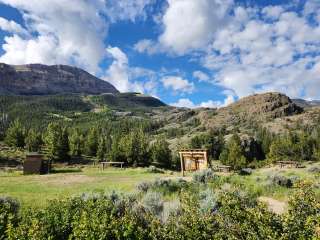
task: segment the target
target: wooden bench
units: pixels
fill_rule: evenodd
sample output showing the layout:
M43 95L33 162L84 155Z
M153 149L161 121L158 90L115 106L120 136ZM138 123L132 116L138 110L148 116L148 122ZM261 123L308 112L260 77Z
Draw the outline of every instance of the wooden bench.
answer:
M102 169L103 171L106 167L110 166L115 165L120 165L121 168L123 168L124 162L100 162Z

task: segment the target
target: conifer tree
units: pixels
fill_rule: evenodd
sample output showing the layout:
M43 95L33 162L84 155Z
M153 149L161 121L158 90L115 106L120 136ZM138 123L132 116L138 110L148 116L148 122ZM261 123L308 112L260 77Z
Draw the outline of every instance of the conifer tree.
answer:
M41 134L33 129L30 129L26 137L26 147L29 152L36 152L40 151L42 143L42 138Z
M54 123L50 123L47 128L47 130L45 138L45 145L46 143L48 157L53 160L63 161L67 161L70 160L69 152L69 148L68 133L66 128L62 128L59 124Z
M79 130L80 129L74 129L71 133L69 137L69 142L70 152L71 156L77 156L77 157L81 156L81 155L83 151L83 137Z
M152 164L158 167L163 168L171 168L172 166L171 162L172 160L171 150L169 148L169 143L162 137L160 138L159 138L152 144L150 152L151 152L151 154Z
M234 134L231 138L227 144L226 149L221 153L220 158L221 162L225 164L230 165L233 169L237 170L242 168L245 167L246 163L246 159L244 155L243 150L241 146L241 141L240 137L236 134Z
M90 129L88 133L85 145L86 150L86 154L90 156L96 156L98 147L98 133L96 128L94 127Z
M12 147L23 148L25 145L25 130L19 120L15 120L10 126L7 131L6 133L5 142L8 145Z

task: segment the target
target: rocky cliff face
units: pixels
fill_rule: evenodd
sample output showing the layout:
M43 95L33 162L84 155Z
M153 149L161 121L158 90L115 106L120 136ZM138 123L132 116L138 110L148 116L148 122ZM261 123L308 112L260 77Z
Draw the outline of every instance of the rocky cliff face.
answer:
M82 93L89 94L112 93L118 93L118 90L114 86L107 82L97 78L85 71L78 68L64 65L56 65L50 66L38 64L22 65L9 65L0 63L0 95L7 95L15 94L24 95L43 95L67 93Z

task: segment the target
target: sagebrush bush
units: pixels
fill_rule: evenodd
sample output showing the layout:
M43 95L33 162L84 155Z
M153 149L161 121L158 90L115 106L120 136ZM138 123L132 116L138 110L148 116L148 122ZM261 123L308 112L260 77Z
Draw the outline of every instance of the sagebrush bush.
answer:
M146 172L151 173L163 173L166 172L162 169L158 168L154 166L149 166L146 170Z
M299 181L300 178L297 176L286 176L279 174L273 174L275 175L268 176L268 180L271 181L272 184L278 185L280 186L289 188L293 187L295 183Z
M217 203L217 197L213 191L212 189L208 188L205 190L200 192L199 195L199 202L200 208L202 212L210 212L212 213L216 211L218 206Z
M153 214L157 216L159 216L162 214L164 203L162 196L159 192L147 192L145 196L143 197L141 201L141 205L146 209Z
M204 170L198 171L193 174L192 179L194 182L201 183L208 183L208 182L213 180L218 176L215 176L213 171L210 169L206 169Z
M316 166L312 166L314 167L310 167L307 171L311 173L318 174L320 173L320 167Z
M151 186L153 184L150 182L141 182L137 184L136 189L140 192L147 192Z

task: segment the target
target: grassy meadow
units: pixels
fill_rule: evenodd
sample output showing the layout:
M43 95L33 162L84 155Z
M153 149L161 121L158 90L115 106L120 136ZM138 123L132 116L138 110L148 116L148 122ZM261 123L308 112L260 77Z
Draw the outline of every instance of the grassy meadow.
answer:
M149 173L144 169L139 168L135 169L130 168L126 169L110 168L103 170L97 167L86 166L79 168L57 168L54 173L46 175L23 175L22 171L6 172L0 172L0 195L10 196L18 199L23 207L42 207L51 199L62 198L83 193L100 192L110 192L114 190L124 192L133 191L138 183L144 181L151 181L156 178L169 176L169 174L157 173Z
M59 199L84 193L99 193L116 191L123 192L134 192L138 183L151 181L161 178L168 178L173 179L181 177L180 173L176 172L152 173L148 172L147 168L128 168L124 169L114 168L109 168L102 170L96 166L81 166L79 167L65 167L55 168L54 173L47 175L23 175L22 171L4 172L0 172L0 195L10 196L18 199L23 207L43 207L52 199ZM320 186L320 177L319 173L311 173L310 169L316 167L320 168L320 163L310 164L303 168L290 168L268 167L254 170L251 175L246 176L242 176L236 173L215 173L219 176L219 180L212 182L212 189L218 186L227 185L237 186L239 189L246 190L254 194L258 197L262 197L279 201L286 204L289 198L296 189L293 187L287 187L273 184L271 180L273 176L280 175L289 178L311 182L316 186ZM185 180L192 181L192 173L187 173ZM316 187L316 193L320 198L320 188Z

